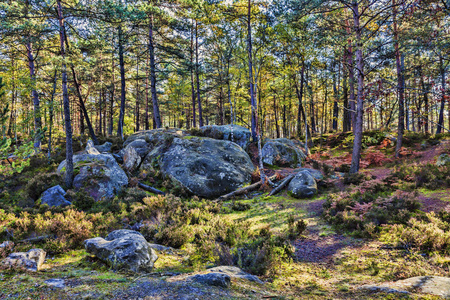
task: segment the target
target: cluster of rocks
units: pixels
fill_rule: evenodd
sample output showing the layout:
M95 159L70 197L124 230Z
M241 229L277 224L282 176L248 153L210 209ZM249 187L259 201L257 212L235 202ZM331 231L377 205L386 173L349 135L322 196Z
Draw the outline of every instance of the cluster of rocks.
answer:
M172 252L174 249L160 245L148 243L141 233L131 230L122 229L111 232L106 238L98 237L85 240L84 245L87 252L95 256L107 264L114 270L118 270L136 273L150 273L154 267L154 263L158 258L156 251L163 252ZM237 278L262 284L263 282L256 276L244 272L239 268L231 266L222 266L208 269L207 273L192 275L185 278L186 281L225 288L229 287L231 283L231 278ZM45 260L46 252L41 249L32 249L27 252L20 252L12 253L0 263L3 268L35 272L40 271ZM66 283L64 279L56 278L45 280L44 282L47 286L58 288L64 288Z
M231 192L249 183L255 168L247 151L250 144L251 134L249 130L243 127L235 125L208 125L195 132L196 136L188 132L177 129L159 129L136 132L127 138L123 145L123 149L114 154L110 153L112 145L108 142L102 145L95 145L89 140L85 150L73 156L75 178L72 185L75 191L81 190L97 201L107 199L111 199L122 189L129 184L127 173L140 172L150 173L157 172L170 181L173 186L179 187L187 193L206 198L214 198ZM297 141L281 138L265 140L262 150L262 161L266 166L296 168L301 167L302 162L306 157L306 150L303 144ZM304 172L300 170L288 188L292 196L300 198L309 197L315 194L317 190L315 175L311 176L312 171ZM62 186L54 186L43 193L41 197L41 203L51 206L66 206L71 204ZM64 176L66 169L66 161L62 161L57 170L58 174Z

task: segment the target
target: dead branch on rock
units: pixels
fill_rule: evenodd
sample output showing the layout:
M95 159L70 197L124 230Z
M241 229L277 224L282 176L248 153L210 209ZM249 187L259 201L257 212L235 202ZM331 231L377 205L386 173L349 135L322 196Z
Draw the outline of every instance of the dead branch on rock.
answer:
M140 182L138 182L138 187L139 187L144 190L148 191L152 193L161 195L165 195L165 192L162 191L152 187L144 184Z
M270 192L269 196L271 196L277 193L282 189L295 177L296 173L293 173L287 177L275 188Z
M224 201L236 196L248 193L249 192L258 189L262 184L262 180L246 187L241 188L228 194L220 196L216 201ZM277 176L275 175L269 178L270 181L277 179Z

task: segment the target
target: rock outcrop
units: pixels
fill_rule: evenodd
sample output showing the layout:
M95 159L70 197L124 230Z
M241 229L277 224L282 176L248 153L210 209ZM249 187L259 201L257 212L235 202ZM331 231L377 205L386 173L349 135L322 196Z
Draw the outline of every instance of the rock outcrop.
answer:
M147 145L141 145L140 149L148 149L140 153L145 157L140 165L140 169L151 172L158 171L164 176L172 181L175 186L179 186L191 194L207 198L213 198L233 191L245 184L250 182L254 167L248 155L243 149L233 142L203 137L187 136L182 131L173 129L166 130L158 129L157 130L145 131L133 135L123 144L127 147L139 140L145 141Z
M298 198L307 198L311 197L317 193L317 186L316 182L314 178L309 171L304 170L297 173L295 177L291 180L288 186L288 191L293 197Z
M262 149L262 160L265 165L283 167L289 167L293 168L300 167L302 162L306 157L305 151L299 142L283 138L273 139L266 140Z
M14 269L25 269L34 272L39 271L45 259L46 253L43 249L32 249L27 252L20 252L12 253L2 261L2 265L7 268Z
M96 148L88 143L86 149L86 153L73 156L74 170L75 177L74 178L73 185L76 190L83 190L96 200L109 199L113 198L115 194L128 184L128 178L125 172L121 169L116 160L111 154L100 154ZM57 170L58 174L65 175L66 161L65 159L59 166Z
M43 192L41 198L41 204L46 204L49 206L60 206L65 207L63 206L71 205L71 202L66 199L65 196L66 192L64 190L61 186L57 185L57 186L52 187Z
M105 239L98 237L86 240L84 243L86 251L94 255L109 265L116 270L122 269L138 273L141 272L149 272L152 270L154 263L158 258L154 251L142 235L142 234L136 231L123 229L111 232Z
M209 137L215 139L233 141L246 151L250 143L251 136L251 132L247 128L237 125L207 125L200 128L200 129L205 137Z

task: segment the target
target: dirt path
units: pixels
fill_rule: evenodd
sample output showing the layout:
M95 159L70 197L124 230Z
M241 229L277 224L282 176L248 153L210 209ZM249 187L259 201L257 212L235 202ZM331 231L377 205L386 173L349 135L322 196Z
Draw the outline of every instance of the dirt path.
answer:
M323 204L326 200L318 200L305 203L299 203L298 207L306 211L308 216L312 216L308 221L308 227L304 236L294 241L293 244L295 251L296 260L302 262L325 263L333 263L334 256L347 247L353 247L357 245L357 241L353 239L332 231L326 231L329 227L324 224L320 217L323 211Z

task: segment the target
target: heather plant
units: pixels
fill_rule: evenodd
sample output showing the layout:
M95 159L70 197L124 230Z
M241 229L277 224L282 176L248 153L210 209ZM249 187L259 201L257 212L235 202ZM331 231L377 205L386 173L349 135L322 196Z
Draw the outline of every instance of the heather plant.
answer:
M424 251L437 251L446 254L450 254L450 223L442 219L432 211L421 218L411 218L407 224L396 224L384 228L380 238L383 241L398 247L409 248L415 248Z
M371 193L362 193L358 192L354 193L343 192L329 195L323 206L324 210L323 216L329 222L339 228L352 231L356 234L368 235L371 236L380 230L381 226L387 224L406 224L410 218L419 213L420 204L415 193L396 191L392 196L379 196L374 199L366 195Z

